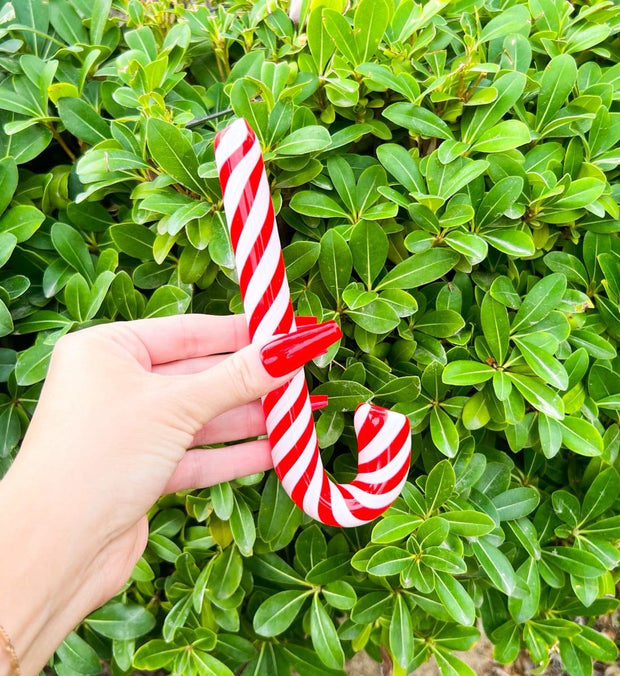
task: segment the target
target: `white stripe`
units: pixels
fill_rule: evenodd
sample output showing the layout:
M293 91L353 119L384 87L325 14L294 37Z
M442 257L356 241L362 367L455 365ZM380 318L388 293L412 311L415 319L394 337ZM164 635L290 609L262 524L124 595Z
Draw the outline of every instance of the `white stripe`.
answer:
M399 495L406 480L405 476L402 481L392 490L386 493L377 495L369 493L358 487L348 484L343 484L342 487L351 493L358 502L365 507L371 509L380 509L387 508Z
M334 485L330 480L330 488L331 494L330 501L332 513L336 521L343 527L355 527L367 523L367 520L362 520L354 516L348 506L344 497L336 485Z
M387 416L381 428L371 440L359 453L358 464L364 464L377 458L388 446L392 444L402 429L407 420L404 415L390 411Z
M263 344L267 342L276 332L277 328L287 311L290 301L290 293L287 282L285 278L278 294L265 314L261 319L256 329L252 340L256 343Z
M248 136L248 132L244 119L240 118L236 120L224 130L220 139L215 155L216 164L219 172L230 157L240 148L245 140Z
M279 398L269 413L267 420L267 428L273 430L282 419L284 415L288 414L293 405L300 395L305 382L304 372L299 372L287 385L282 397Z
M410 443L405 443L401 448L393 459L383 466L376 470L369 472L362 472L357 475L356 480L368 484L379 484L387 482L399 473L407 462L410 454Z
M246 314L251 318L254 314L259 303L272 282L280 259L280 244L276 233L272 231L271 237L263 254L251 276L244 293L243 303ZM243 263L237 259L237 267L240 276Z
M291 467L282 480L282 484L286 492L290 496L300 480L302 476L307 470L313 457L318 451L318 444L316 435L313 428L310 438L305 447L295 462ZM322 473L322 468L319 469Z
M253 249L263 226L268 212L270 201L269 187L265 173L263 171L255 197L249 213L240 233L236 248L236 259L244 266ZM270 224L272 231L277 231L275 225L275 221Z
M290 426L273 447L271 452L274 465L278 465L288 453L292 452L299 443L299 441L308 425L308 418L312 416L309 400L307 400L304 405L298 417L294 419ZM271 425L271 415L267 421L267 426L268 432L272 430ZM311 438L317 439L312 421L312 433ZM291 402L288 407L293 407Z
M302 504L302 508L304 512L316 520L320 520L318 509L323 481L324 474L325 474L322 462L319 455L317 464L314 473L307 490L303 498ZM317 454L318 452L318 445L317 447Z
M358 406L355 412L354 417L354 426L356 437L358 437L360 433L361 429L367 418L371 409L371 404L365 403Z
M230 229L234 216L245 188L249 181L251 174L261 157L260 147L257 141L256 141L235 167L231 173L226 186L223 197L224 207L228 224Z

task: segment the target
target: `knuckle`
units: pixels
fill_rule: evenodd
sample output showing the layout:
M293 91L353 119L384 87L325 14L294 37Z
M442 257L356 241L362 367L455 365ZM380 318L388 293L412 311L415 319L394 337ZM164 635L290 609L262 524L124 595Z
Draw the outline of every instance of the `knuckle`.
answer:
M236 398L240 400L251 400L256 399L259 395L254 372L246 356L243 352L238 352L231 355L228 359L223 362L227 371L226 375L230 383Z

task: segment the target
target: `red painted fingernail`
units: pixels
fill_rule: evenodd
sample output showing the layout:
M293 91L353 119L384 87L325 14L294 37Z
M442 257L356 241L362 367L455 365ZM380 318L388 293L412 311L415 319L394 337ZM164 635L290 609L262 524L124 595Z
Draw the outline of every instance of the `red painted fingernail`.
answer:
M297 329L308 327L316 326L318 323L318 317L309 315L311 316L295 316L295 322Z
M269 374L274 377L280 377L295 371L309 361L326 352L330 345L343 336L336 321L332 320L322 324L296 332L281 336L270 342L261 349L260 356L264 367Z
M324 408L328 406L328 395L310 395L311 410L316 411Z

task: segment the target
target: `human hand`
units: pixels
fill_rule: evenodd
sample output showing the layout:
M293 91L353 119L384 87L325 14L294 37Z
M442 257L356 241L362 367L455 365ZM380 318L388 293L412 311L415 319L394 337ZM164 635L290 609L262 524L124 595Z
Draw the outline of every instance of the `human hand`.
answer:
M268 440L258 440L217 449L187 450L196 446L238 440L266 433L259 397L287 382L304 362L321 353L341 335L334 321L299 333L295 339L279 339L265 349L250 344L244 316L216 317L201 315L180 316L101 325L64 336L55 347L41 397L18 456L0 487L0 508L22 506L11 533L0 529L0 541L19 537L20 527L31 535L16 551L16 563L44 564L47 572L29 571L28 594L45 599L46 627L35 633L32 624L20 628L20 620L7 621L12 601L24 606L24 589L3 589L3 584L12 574L0 568L0 619L11 636L19 638L18 651L38 667L81 618L115 594L124 584L145 548L148 534L146 512L162 493L207 486L272 467ZM276 348L283 342L289 343L284 360ZM274 377L274 364L291 372Z

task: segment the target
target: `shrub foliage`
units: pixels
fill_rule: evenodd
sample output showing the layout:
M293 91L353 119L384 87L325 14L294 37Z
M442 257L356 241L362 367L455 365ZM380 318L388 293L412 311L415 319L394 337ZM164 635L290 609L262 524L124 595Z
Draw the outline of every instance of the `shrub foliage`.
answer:
M62 334L94 323L191 312L238 313L241 304L213 158L213 135L236 114L251 121L264 150L296 312L340 321L345 338L306 370L312 391L330 396L316 423L326 466L338 481L355 475L355 444L350 413L358 402L372 400L404 412L412 422L414 459L407 488L386 514L367 527L341 531L311 522L290 502L272 473L164 498L152 511L149 545L125 590L68 637L53 660L56 674L98 674L103 658L119 676L137 668L201 674L341 674L345 657L365 648L376 660L389 655L396 674L406 674L434 655L444 676L473 674L453 653L474 646L483 626L498 661L510 664L524 647L541 671L557 651L569 675L588 676L594 660L615 660L616 645L595 627L597 618L614 611L620 536L619 468L620 212L620 9L610 0L427 0L303 1L298 26L279 1L190 3L171 0L0 0L0 332L0 473L9 466L36 402L54 343Z

